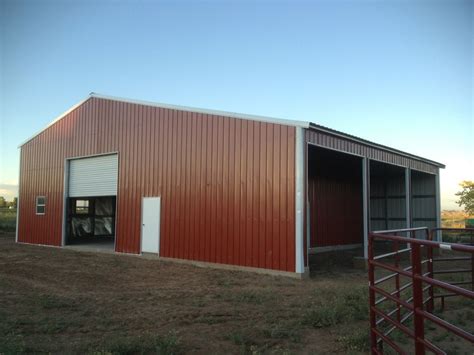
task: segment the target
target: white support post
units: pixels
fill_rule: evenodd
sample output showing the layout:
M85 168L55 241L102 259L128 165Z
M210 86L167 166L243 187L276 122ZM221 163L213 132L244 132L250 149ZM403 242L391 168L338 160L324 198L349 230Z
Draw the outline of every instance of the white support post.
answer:
M295 269L295 273L304 274L304 217L305 199L303 198L304 182L304 132L302 127L296 127L296 132L295 163L295 230L295 258L296 262Z
M411 228L411 172L410 168L406 168L405 171L405 198L406 218L406 228Z
M368 260L368 244L369 222L369 202L368 198L370 191L369 160L365 156L362 160L362 184L363 206L363 220L364 254L364 259Z
M412 223L411 222L411 207L412 203L411 184L411 169L406 167L405 172L405 187L406 219L406 228L411 228ZM411 244L407 242L406 248L409 249L411 248ZM407 237L412 237L411 232L407 232L406 238ZM416 238L416 234L412 236Z
M18 176L18 189L17 196L16 215L16 223L15 238L15 242L18 243L18 234L19 222L20 202L20 195L21 175L21 146L20 149L20 155L18 171L19 171Z
M441 213L440 192L440 169L438 168L435 176L436 192L435 190L436 198L435 196L436 210L436 226L437 228L441 228ZM436 237L438 242L442 242L442 234L439 230L436 234Z
M63 188L63 206L62 227L62 231L61 246L65 246L66 244L67 215L68 211L67 205L69 192L68 193L69 183L69 160L65 158L64 163L64 167Z

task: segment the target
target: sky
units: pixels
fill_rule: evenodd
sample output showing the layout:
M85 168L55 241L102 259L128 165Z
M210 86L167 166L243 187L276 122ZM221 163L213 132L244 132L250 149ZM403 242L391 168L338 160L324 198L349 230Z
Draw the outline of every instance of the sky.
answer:
M60 114L92 92L136 99L313 122L443 163L447 166L441 173L442 209L458 209L454 195L461 180L474 180L474 119L473 115L474 51L474 1L449 0L281 1L86 1L0 0L0 194L10 199L17 194L19 155L18 145L41 129Z

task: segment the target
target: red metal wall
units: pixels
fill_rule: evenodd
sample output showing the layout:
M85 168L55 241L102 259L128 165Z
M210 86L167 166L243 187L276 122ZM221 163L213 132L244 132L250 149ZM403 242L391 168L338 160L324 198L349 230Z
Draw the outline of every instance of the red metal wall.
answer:
M308 198L310 205L309 221L310 225L310 247L318 247L349 244L362 243L363 239L362 170L361 159L344 154L313 147L309 147L308 174Z
M91 98L22 147L21 158L19 225L19 242L61 245L64 173L65 158L115 152L119 152L119 181L117 201L116 251L137 254L140 250L141 200L143 196L162 196L160 256L290 271L295 271L295 127L141 105L95 98ZM40 216L35 215L35 197L39 195L47 196L46 215Z

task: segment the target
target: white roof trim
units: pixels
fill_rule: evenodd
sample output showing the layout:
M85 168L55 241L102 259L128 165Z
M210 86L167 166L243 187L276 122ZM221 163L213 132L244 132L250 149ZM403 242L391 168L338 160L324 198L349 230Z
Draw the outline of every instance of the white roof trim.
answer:
M109 100L156 107L175 110L214 115L255 121L272 123L291 126L309 128L311 122L293 120L276 118L272 117L245 114L232 112L215 110L169 104L124 98L104 95L91 92L90 97L92 97Z
M198 113L215 115L247 120L272 123L277 124L307 128L309 128L310 124L309 122L284 119L262 116L256 115L252 115L216 110L191 107L154 102L124 98L99 94L97 93L91 93L89 96L73 106L69 109L60 115L40 131L36 133L19 145L19 148L33 139L55 123L60 120L75 109L91 98L96 98L129 103L176 110Z

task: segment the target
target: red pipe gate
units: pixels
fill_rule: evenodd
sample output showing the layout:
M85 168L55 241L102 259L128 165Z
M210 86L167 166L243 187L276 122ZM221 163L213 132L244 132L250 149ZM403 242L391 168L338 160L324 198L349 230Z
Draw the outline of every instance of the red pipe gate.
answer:
M472 343L474 349L474 335L467 331L440 318L433 314L435 299L440 297L443 309L445 297L461 296L474 301L474 247L472 243L473 229L449 229L441 228L429 230L425 228L413 228L369 233L368 256L371 350L371 354L383 354L383 345L387 344L399 353L407 353L389 336L396 328L414 341L416 354L424 354L426 349L436 354L445 354L445 352L425 338L425 320L428 320L450 332ZM446 243L433 241L433 235L445 231L471 232L470 245L458 243ZM470 273L471 277L469 282L446 282L435 278L437 274ZM451 261L470 261L471 267L467 269L456 269L434 270L434 262L447 264ZM374 249L376 242L383 245L392 244L392 251L379 255L375 255ZM464 257L433 257L433 255L441 255L443 249L463 253ZM388 311L383 308L383 303L387 301L395 303L395 308ZM387 289L385 282L395 280L395 290ZM413 319L414 325L413 329L404 324L408 319ZM376 279L376 272L381 273L390 273ZM434 293L436 287L446 292L441 294ZM409 282L402 285L401 278L408 278ZM410 297L405 299L401 296L403 292L408 293ZM415 239L416 235L421 233L424 239ZM470 290L461 286L470 285ZM409 237L399 236L401 232ZM381 326L389 326L384 331ZM392 259L391 263L386 259Z

